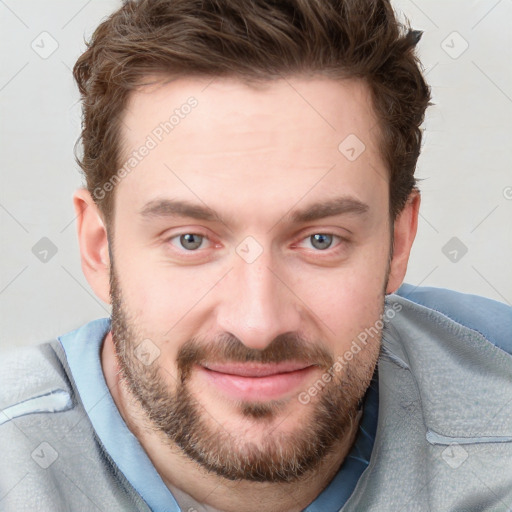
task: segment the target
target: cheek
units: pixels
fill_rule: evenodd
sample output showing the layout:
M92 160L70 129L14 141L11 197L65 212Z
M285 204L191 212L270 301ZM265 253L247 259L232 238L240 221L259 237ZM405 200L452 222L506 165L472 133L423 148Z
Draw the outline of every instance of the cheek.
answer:
M191 267L175 268L153 257L156 251L141 250L138 255L133 255L121 262L116 261L117 272L121 279L122 287L128 308L145 324L157 328L162 328L165 323L168 329L182 318L211 286L209 282L205 271L199 272L197 268Z
M179 269L163 268L158 266L138 265L136 261L132 260L133 269L124 268L126 276L122 277L123 302L126 310L130 315L131 321L136 327L139 338L150 339L159 348L158 366L166 369L161 373L165 380L170 379L169 383L175 383L177 354L181 345L193 336L198 334L198 328L204 323L209 311L204 307L207 301L201 300L218 279L217 275L210 276L212 283L207 282L206 276L200 278L192 267Z
M332 347L336 346L336 352L343 351L359 334L379 320L383 310L385 281L388 259L388 251L368 250L368 256L359 258L347 265L336 268L318 270L313 268L303 272L300 279L296 281L296 294L301 297L309 310L313 312L311 316L324 336L331 341Z
M379 319L382 312L384 297L382 290L383 285L382 280L366 282L361 280L354 282L333 279L330 288L324 288L322 293L316 294L316 299L311 297L311 309L322 322L318 325L326 335L332 337L339 342L348 343L366 328L372 325Z

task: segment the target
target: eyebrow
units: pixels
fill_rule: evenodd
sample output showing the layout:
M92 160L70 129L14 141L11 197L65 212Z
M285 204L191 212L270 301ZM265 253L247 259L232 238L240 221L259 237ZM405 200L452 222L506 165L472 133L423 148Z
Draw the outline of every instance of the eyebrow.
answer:
M139 212L142 217L148 219L162 217L187 217L205 221L215 221L225 223L223 218L216 212L209 207L191 203L187 201L167 199L156 199L147 203Z
M355 198L346 196L342 196L322 202L315 203L301 210L297 210L291 214L291 219L292 223L299 223L308 222L321 219L332 216L347 214L365 215L369 210L369 205Z
M186 217L204 221L219 222L223 224L228 224L228 219L223 218L220 214L205 205L196 204L181 200L167 199L157 199L148 202L141 209L139 213L144 219L176 217ZM292 224L296 224L318 220L328 217L345 214L365 215L369 210L369 205L355 198L347 196L343 196L324 201L318 202L301 209L286 214L284 218L289 220Z

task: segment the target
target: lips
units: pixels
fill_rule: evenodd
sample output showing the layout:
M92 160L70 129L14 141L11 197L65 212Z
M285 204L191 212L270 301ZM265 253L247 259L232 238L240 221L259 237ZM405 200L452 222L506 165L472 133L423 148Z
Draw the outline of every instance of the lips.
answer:
M242 363L238 364L224 364L206 363L201 365L211 371L213 371L220 373L245 377L264 377L296 371L304 369L312 365L309 363L303 363L283 362L285 363L263 364Z
M251 363L205 363L197 366L199 378L203 381L208 388L214 389L226 397L237 400L263 401L279 399L289 397L307 386L318 367L309 363L299 362L286 362L282 363L265 364Z

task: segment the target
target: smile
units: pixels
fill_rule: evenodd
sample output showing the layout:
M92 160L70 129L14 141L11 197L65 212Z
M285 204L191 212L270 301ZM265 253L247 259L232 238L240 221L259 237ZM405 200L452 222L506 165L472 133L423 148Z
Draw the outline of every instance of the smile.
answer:
M233 399L259 401L283 398L305 387L307 380L316 369L315 365L300 363L286 363L264 365L260 364L205 364L197 367L202 377L223 394Z

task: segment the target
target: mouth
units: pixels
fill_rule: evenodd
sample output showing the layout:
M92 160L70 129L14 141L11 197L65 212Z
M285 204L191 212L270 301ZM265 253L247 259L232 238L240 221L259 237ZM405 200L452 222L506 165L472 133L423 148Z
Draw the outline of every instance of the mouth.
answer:
M300 363L286 362L284 363L262 364L241 363L239 364L220 364L208 363L202 364L206 369L220 373L240 376L245 377L251 377L255 378L293 372L312 366L310 363Z
M202 377L224 395L232 399L260 401L285 398L299 389L304 389L308 378L318 367L309 363L299 362L285 362L283 363L264 364L248 363L228 363L224 364L206 363L196 366Z

